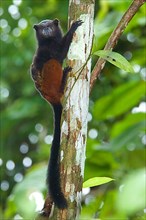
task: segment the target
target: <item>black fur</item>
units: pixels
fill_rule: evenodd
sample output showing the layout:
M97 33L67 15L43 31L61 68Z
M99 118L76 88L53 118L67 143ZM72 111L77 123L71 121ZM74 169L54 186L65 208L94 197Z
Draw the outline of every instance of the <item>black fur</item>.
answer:
M43 21L36 25L34 25L35 31L36 29L36 34L38 42L38 48L34 57L34 59L31 68L32 76L34 80L38 77L38 73L42 68L44 63L53 58L57 60L62 64L64 59L66 58L69 48L70 45L72 41L73 35L77 28L83 23L81 20L74 22L69 30L64 37L62 34L62 30L57 19L54 20L47 20ZM51 31L49 32L48 30L50 27Z
M55 59L62 65L64 59L66 58L68 51L70 45L73 37L73 35L77 28L83 23L81 20L74 22L69 30L63 38L61 28L57 19L53 20L47 20L43 21L36 25L34 25L34 29L36 30L36 34L38 42L38 48L35 55L31 68L32 77L38 90L41 92L39 89L39 85L38 83L40 78L40 74L44 64L45 63L52 58ZM51 103L54 110L54 119L55 123L54 130L54 136L51 149L50 161L48 167L47 178L47 182L50 196L58 208L62 209L67 208L67 202L62 192L60 182L60 171L59 164L60 160L59 156L60 146L60 123L61 119L62 109L61 103L53 104ZM60 89L63 93L67 73L72 69L70 67L66 67L63 71L63 75L62 84Z
M58 104L53 106L54 112L55 125L53 142L52 143L50 159L48 167L47 180L48 184L49 192L54 202L57 206L58 208L62 209L67 208L67 202L61 190L60 181L60 172L59 165L60 159L59 155L60 147L60 125L62 110L62 106Z

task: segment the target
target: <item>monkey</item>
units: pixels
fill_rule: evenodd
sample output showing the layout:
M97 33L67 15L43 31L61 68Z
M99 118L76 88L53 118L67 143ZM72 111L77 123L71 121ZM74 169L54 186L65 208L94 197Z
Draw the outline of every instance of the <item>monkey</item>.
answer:
M33 61L31 67L31 75L34 82L36 88L41 95L46 101L50 103L53 109L54 113L54 132L52 144L51 149L50 158L47 171L47 181L48 191L50 196L52 200L59 209L67 209L67 201L63 193L61 188L60 177L60 168L59 164L60 160L60 135L61 131L60 127L62 111L62 107L61 100L63 96L67 77L68 73L73 69L69 66L68 66L63 69L62 65L64 60L67 56L68 51L73 38L73 36L78 27L82 25L83 21L81 20L74 22L68 32L63 36L62 30L58 19L52 20L44 20L39 23L34 25L33 27L35 30L38 43L38 47L34 56Z

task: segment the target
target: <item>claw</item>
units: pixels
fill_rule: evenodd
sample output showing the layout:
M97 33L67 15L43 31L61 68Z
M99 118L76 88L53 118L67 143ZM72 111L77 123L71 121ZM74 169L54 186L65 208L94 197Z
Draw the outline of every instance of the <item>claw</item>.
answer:
M82 20L78 20L77 22L76 20L77 25L79 26L83 24L84 22Z
M72 25L72 27L71 27L73 32L80 26L82 25L83 21L81 20L77 20L79 21L75 21Z
M67 73L68 72L72 71L72 67L68 66L66 68Z
M68 66L66 67L65 67L63 72L65 73L63 74L66 74L72 71L72 67Z

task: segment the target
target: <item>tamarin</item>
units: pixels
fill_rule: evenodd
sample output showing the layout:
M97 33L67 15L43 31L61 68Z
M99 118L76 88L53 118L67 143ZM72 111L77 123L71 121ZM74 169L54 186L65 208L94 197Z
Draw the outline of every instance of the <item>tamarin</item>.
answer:
M70 45L72 41L73 35L76 30L83 22L80 20L74 22L68 32L63 36L61 28L58 19L53 20L45 20L39 23L34 25L35 30L38 43L38 48L35 54L31 68L31 72L32 78L35 84L36 89L38 90L45 100L46 100L52 105L54 112L54 135L51 150L50 157L47 174L47 182L49 194L51 198L56 205L59 209L63 209L67 208L67 202L61 189L60 178L60 169L59 165L60 159L59 155L60 145L60 124L61 120L62 108L61 99L63 95L66 79L68 73L73 68L69 67L62 69L63 60L66 58Z

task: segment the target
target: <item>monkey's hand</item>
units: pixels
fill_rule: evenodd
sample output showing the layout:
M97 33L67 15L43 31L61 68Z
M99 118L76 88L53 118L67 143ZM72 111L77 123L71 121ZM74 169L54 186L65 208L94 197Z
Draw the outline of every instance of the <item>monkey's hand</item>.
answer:
M79 21L75 21L72 25L70 30L74 33L78 27L82 25L84 22L81 20L77 20Z
M72 67L68 66L64 68L63 73L63 74L67 75L68 73L72 71Z

